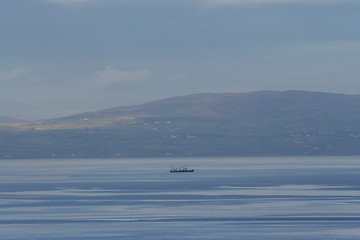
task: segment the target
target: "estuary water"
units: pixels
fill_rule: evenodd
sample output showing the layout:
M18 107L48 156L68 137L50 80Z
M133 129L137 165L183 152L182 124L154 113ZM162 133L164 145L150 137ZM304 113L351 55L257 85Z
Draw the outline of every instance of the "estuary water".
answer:
M255 240L274 239L278 240L289 239L293 240L316 239L360 239L360 157L324 157L272 158L197 158L175 159L94 159L0 160L0 240L103 240L128 239L236 239ZM169 168L187 165L195 169L195 173L170 173Z

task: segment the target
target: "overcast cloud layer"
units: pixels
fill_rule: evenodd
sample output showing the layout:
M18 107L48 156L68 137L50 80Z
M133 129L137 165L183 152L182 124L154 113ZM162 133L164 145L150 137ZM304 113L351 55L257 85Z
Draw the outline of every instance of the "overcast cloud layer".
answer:
M353 0L176 0L12 0L0 2L0 39L2 48L0 56L0 115L25 119L38 119L58 117L80 112L141 103L165 97L202 92L240 92L269 89L274 90L302 90L360 94L360 32L357 27L360 20L360 1Z
M207 4L226 5L239 5L262 4L276 4L293 3L316 4L320 3L323 4L331 4L338 3L340 4L348 2L355 2L359 0L193 0L193 2L199 2ZM83 3L98 2L102 1L103 2L108 2L112 0L43 0L49 3L64 4ZM143 2L151 2L156 4L157 3L162 1L160 0L134 0L138 2L136 3ZM116 0L119 2L129 2L129 0ZM185 0L171 0L174 1L187 1Z

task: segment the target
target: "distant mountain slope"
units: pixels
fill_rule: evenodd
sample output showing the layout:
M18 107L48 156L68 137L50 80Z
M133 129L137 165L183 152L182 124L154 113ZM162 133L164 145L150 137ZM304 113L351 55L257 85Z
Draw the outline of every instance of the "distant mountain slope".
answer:
M101 122L105 125L131 118L140 119L166 119L170 120L185 119L203 119L247 127L292 128L298 128L304 130L326 130L342 128L359 128L360 114L360 96L340 94L298 91L286 91L282 92L272 91L257 91L259 92L239 93L209 93L169 98L134 106L120 107L79 114L46 122L46 124L61 124L71 122L81 122L83 127L85 119L91 128L91 123L99 124L93 126L101 126Z
M310 114L314 117L323 117L339 115L352 116L355 114L360 116L360 95L352 95L297 91L286 91L282 92L270 91L258 91L260 92L240 93L209 93L169 98L134 106L122 107L114 108L93 112L78 114L67 118L86 117L92 117L97 118L129 115L164 116L191 117L212 117L235 118L244 116L271 115L275 115L306 116Z
M260 91L245 93L207 93L163 99L133 106L120 107L85 113L44 121L14 124L9 125L0 136L0 157L22 158L39 157L114 157L219 156L299 155L360 155L360 95L352 95L299 91ZM8 129L17 129L23 131L12 131Z

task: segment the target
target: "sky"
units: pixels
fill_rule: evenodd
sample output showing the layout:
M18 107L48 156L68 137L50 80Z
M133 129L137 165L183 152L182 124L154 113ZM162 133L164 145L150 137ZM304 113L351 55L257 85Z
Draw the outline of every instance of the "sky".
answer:
M262 90L299 90L354 94L360 94L360 13L360 0L72 0L0 0L0 115L27 120L55 118L83 112L137 104L168 97L206 92L244 92Z

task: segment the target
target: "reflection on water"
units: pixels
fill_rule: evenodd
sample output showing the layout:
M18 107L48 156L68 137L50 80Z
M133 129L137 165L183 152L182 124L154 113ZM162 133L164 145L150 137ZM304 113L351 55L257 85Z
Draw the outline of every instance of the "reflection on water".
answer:
M187 159L100 159L92 160L82 159L60 160L0 160L0 227L1 239L10 239L54 240L67 239L78 240L93 239L97 240L114 239L267 239L360 239L360 157L325 157L321 158L209 158ZM170 166L180 166L187 163L195 169L195 173L169 173Z

